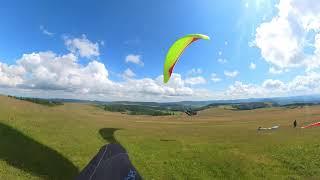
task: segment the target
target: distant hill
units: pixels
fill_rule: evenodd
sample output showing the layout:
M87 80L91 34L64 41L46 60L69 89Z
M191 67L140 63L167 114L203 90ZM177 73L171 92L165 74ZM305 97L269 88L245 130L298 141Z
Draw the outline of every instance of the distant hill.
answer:
M291 104L288 104L282 105L282 107L293 108L291 109L296 108L301 108L305 106L308 106L319 105L319 103L295 103Z
M31 98L19 97L25 100L32 101L36 103L47 105L53 105L63 103L67 103L71 102L78 103L86 103L99 105L103 106L108 105L109 109L119 109L123 108L129 111L133 109L148 109L152 111L162 111L160 112L169 111L167 112L178 111L183 112L187 109L192 109L200 111L208 108L215 107L223 105L229 105L235 109L242 110L247 110L266 107L272 107L279 106L291 108L308 105L315 105L320 104L320 95L309 95L307 96L279 97L269 98L251 98L247 99L225 100L219 100L197 101L191 101L169 102L145 102L123 101L92 101L88 100L68 99L60 99L54 98L50 99L36 98Z
M106 104L104 105L98 105L99 108L106 110L104 111L118 112L125 113L131 115L142 115L161 116L174 115L174 112L165 108L150 106L134 104Z
M245 103L249 103L266 102L281 105L300 103L306 103L319 104L320 102L320 95L310 95L306 96L299 96L285 97L263 98L250 98L246 99L224 100L219 100L197 101L191 101L169 102L160 103L154 102L135 102L125 101L109 102L107 103L114 104L129 104L133 105L136 104L143 105L161 107L159 106L172 107L178 107L182 106L189 107L201 107L209 105L218 104L222 105L225 104Z
M24 97L9 96L7 97L14 98L20 100L26 101L34 103L43 105L48 106L52 106L63 105L63 102L55 100L49 99L34 98Z

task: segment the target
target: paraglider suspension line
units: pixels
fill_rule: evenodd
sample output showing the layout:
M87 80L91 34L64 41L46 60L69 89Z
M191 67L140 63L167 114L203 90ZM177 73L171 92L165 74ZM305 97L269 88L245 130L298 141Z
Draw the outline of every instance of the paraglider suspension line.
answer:
M107 145L103 153L103 154L100 159L98 163L90 177L89 180L91 180L93 176L94 175L96 170L99 166L107 150Z

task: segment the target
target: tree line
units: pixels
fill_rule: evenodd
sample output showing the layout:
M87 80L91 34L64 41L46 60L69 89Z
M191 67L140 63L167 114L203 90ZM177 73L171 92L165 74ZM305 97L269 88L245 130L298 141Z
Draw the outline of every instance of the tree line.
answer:
M105 111L118 112L126 113L130 115L146 115L157 116L161 116L174 115L174 112L168 111L161 108L157 109L154 107L143 106L137 105L128 105L116 104L113 104L109 105L102 105L102 107Z
M62 105L64 104L60 101L52 100L48 99L36 98L22 97L12 96L8 95L8 97L13 98L20 100L22 100L34 103L48 106L53 106Z

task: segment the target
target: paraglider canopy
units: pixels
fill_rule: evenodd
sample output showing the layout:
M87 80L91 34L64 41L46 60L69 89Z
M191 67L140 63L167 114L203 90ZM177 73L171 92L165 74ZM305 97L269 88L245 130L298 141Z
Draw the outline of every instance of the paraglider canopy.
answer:
M176 63L183 52L190 44L199 39L203 39L207 40L211 39L207 36L202 34L189 34L175 41L168 51L166 57L164 65L164 69L163 73L164 79L163 78L164 83L167 83L169 80L173 71L173 69Z
M316 127L320 127L320 122L315 122L317 123L313 123L302 127L300 128L307 128Z

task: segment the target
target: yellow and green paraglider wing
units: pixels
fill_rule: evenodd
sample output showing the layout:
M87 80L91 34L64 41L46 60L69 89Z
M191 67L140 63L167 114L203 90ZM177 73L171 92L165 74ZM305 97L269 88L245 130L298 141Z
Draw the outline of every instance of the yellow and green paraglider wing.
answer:
M172 45L167 53L164 65L164 69L163 73L164 77L164 83L167 83L170 78L173 71L173 69L176 63L183 52L191 43L199 39L203 39L207 40L211 39L207 36L202 34L189 34L179 39Z

